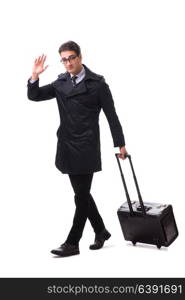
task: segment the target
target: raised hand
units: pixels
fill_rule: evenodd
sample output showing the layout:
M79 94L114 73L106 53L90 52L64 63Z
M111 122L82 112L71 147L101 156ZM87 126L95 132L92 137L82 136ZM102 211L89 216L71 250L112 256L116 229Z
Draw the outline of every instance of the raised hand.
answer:
M32 71L32 79L35 80L39 78L39 75L47 69L48 65L44 66L45 61L46 59L46 55L42 54L44 55L38 57L38 58L35 59Z

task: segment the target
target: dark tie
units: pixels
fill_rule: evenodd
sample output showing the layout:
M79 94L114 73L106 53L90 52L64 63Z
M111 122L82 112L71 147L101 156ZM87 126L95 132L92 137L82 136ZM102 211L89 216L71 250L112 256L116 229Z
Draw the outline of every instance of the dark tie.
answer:
M76 76L72 76L71 79L74 87L76 87L76 79L79 77Z

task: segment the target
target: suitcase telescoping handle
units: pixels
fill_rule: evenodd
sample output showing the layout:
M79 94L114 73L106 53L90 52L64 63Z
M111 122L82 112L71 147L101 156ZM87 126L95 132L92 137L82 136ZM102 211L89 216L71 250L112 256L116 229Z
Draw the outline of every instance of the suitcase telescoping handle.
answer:
M129 160L133 176L137 192L140 204L141 210L143 215L146 215L146 211L141 195L138 184L137 180L133 166L131 158L131 155L127 154L126 156ZM121 165L119 159L119 154L121 153L115 153L115 154L118 164L121 175L122 180L124 187L127 200L131 215L135 214L134 213L132 205L128 191L126 183L122 170Z

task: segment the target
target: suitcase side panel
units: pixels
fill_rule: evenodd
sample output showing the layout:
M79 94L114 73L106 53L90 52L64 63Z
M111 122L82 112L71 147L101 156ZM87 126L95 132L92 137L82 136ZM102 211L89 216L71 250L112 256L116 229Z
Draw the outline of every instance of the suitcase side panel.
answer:
M178 231L177 226L174 215L172 206L170 205L168 210L166 212L165 210L162 216L160 221L162 229L164 233L165 239L165 246L169 246L177 237L178 235Z

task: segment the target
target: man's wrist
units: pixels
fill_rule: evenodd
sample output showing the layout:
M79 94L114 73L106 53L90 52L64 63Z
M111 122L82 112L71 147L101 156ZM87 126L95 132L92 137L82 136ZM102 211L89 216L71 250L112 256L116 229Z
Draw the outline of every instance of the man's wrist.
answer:
M38 80L39 78L38 74L32 73L31 80Z

